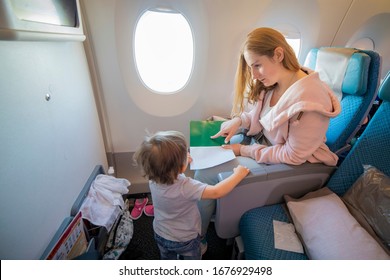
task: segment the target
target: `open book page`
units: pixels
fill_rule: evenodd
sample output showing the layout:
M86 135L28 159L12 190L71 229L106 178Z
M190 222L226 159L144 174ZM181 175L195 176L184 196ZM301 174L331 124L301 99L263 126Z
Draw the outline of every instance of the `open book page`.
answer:
M222 121L190 121L190 153L193 160L190 166L191 170L203 169L215 166L226 162L231 160L235 158L234 152L231 150L222 148L221 145L224 144L224 139L225 138L221 137L214 139L209 138L219 132Z
M229 149L225 149L220 146L216 146L212 147L190 147L190 153L193 160L190 165L190 169L193 170L203 169L215 166L231 160L235 158L234 152Z

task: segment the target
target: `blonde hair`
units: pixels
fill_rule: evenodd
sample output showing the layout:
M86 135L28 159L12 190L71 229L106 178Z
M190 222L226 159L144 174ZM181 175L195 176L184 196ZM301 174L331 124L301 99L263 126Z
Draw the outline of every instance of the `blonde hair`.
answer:
M187 145L185 137L181 132L175 131L160 131L151 136L146 136L144 140L134 155L133 159L135 163L141 165L143 172L143 176L157 183L164 184L173 184L174 182L182 171L183 167L187 162Z
M268 91L274 88L276 86L265 87L262 82L252 79L250 69L244 58L244 52L248 51L261 56L265 55L271 58L274 56L274 52L277 47L284 49L284 58L281 65L287 69L293 71L297 71L300 69L300 65L292 47L287 42L285 38L281 33L274 29L265 27L255 29L247 35L246 41L243 44L240 52L235 79L235 90L232 113L232 117L240 115L244 109L244 101L246 96L250 104L257 102L260 94L263 90Z

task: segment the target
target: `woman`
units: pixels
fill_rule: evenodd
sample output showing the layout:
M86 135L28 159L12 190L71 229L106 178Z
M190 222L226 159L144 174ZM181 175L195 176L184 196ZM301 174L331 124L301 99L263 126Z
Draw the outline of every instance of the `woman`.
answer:
M254 138L251 145L231 144L224 145L224 148L232 149L237 157L234 161L208 169L199 170L194 174L197 180L210 184L215 184L218 180L218 173L230 170L232 166L239 164L252 168L257 168L259 163L273 164L280 163L299 165L306 162L317 163L323 163L330 166L336 166L338 159L337 155L330 151L325 142L330 118L338 115L340 111L340 103L330 88L320 80L318 73L301 67L294 52L281 33L271 28L257 28L248 34L240 53L235 82L235 95L232 113L232 119L223 123L219 132L211 138L224 137L227 144L240 128L248 130L247 135ZM215 208L215 200L204 200L198 204L202 217L202 236L206 234L208 225ZM253 108L250 112L245 111L246 102L253 104Z

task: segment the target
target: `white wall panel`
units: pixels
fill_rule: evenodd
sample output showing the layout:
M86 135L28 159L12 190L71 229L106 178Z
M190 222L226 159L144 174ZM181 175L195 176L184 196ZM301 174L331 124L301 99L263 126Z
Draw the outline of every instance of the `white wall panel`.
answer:
M103 142L89 75L88 68L82 43L64 42L42 42L0 41L0 129L0 152L1 156L0 169L0 259L39 259L65 217L69 216L73 204L95 166L101 164L107 166ZM51 99L46 102L45 95L50 93Z

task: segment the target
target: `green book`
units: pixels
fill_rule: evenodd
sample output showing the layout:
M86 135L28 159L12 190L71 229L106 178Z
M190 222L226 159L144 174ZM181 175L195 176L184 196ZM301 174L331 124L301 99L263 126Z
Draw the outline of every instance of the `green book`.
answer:
M216 134L220 129L221 124L224 121L190 121L190 147L213 146L220 146L224 144L225 137L220 137L213 139L210 138L211 136Z

